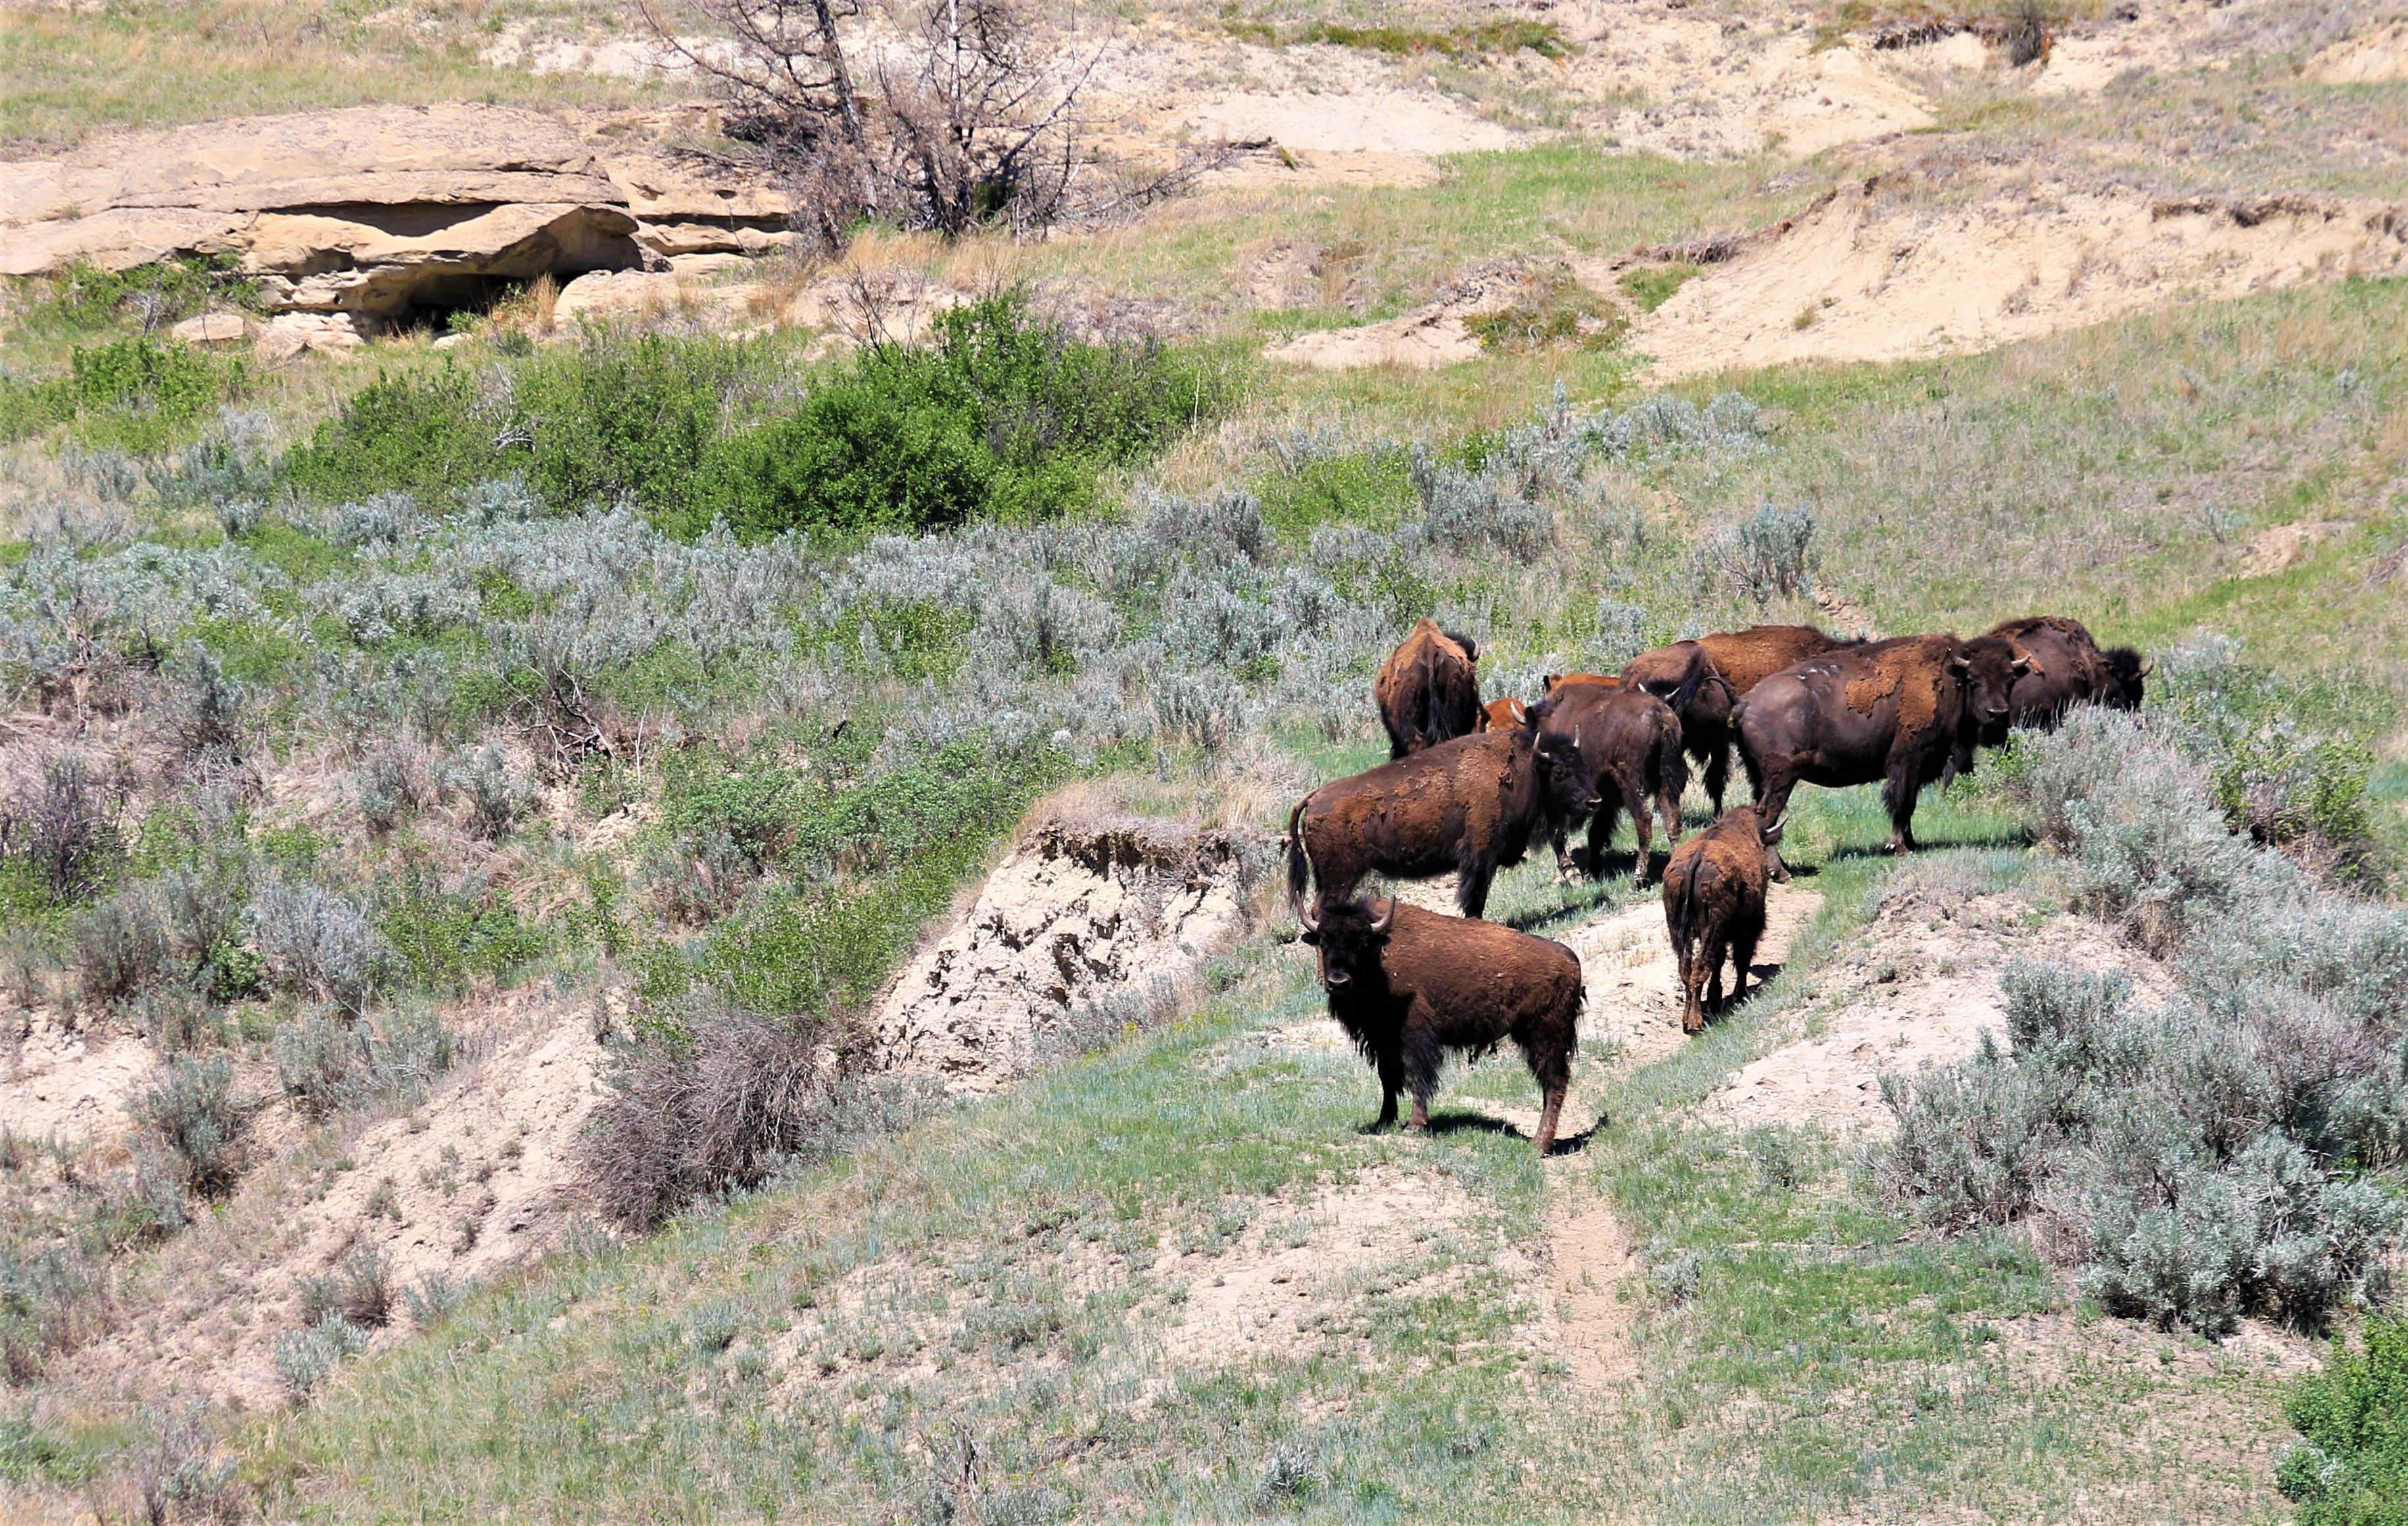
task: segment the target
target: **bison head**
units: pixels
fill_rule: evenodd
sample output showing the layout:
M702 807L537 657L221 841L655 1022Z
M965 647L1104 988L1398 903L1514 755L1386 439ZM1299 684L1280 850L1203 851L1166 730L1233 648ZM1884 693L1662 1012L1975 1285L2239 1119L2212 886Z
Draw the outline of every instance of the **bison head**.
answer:
M1965 684L1965 718L1978 732L1985 743L2003 742L2012 714L2011 696L2014 681L2030 671L2030 660L2005 639L1985 636L1966 643L1949 661L1952 671Z
M1398 902L1392 898L1383 905L1349 900L1323 906L1317 914L1304 913L1301 941L1318 950L1321 984L1333 992L1350 986L1360 977L1365 985L1375 985L1380 971L1382 951L1397 913Z
M1577 727L1569 736L1558 730L1547 730L1546 722L1555 706L1552 700L1544 698L1529 712L1527 723L1534 731L1533 756L1543 810L1560 819L1570 820L1593 813L1603 802L1597 787L1597 777L1584 763L1581 747L1582 735Z
M2145 682L2152 669L2134 649L2120 646L2106 649L2102 654L2108 671L2108 682L2095 698L2109 708L2138 711L2143 705Z

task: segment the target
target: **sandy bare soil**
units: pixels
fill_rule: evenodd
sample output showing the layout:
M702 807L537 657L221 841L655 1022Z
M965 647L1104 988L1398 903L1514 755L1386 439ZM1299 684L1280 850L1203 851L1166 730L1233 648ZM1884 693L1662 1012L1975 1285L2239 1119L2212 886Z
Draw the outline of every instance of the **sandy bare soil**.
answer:
M2393 274L2408 267L2408 223L2392 206L2303 197L2170 201L2114 187L2081 188L2000 177L1969 196L1956 187L1948 200L1888 193L1879 180L1848 184L1807 214L1769 233L1687 283L1639 324L1632 345L1653 358L1658 379L1799 361L1894 361L1983 349L2180 301L2212 300L2319 280Z
M1974 896L1909 886L1886 901L1871 924L1848 939L1821 974L1812 1000L1794 1009L1784 1029L1796 1036L1737 1072L1704 1104L1705 1118L1737 1126L1813 1124L1842 1131L1885 1135L1895 1124L1880 1099L1879 1076L1962 1061L1974 1052L1985 1029L2002 1046L2006 1040L2000 972L2017 960L2042 959L2089 971L2125 970L2144 996L2159 999L2171 990L2171 981L2147 957L2115 941L2099 925L2061 914L2041 919L2020 897L2000 894Z
M402 1292L434 1279L463 1287L488 1280L555 1249L583 1217L569 1151L599 1095L595 1083L602 1059L591 1014L527 992L451 1020L487 1053L452 1071L416 1109L359 1126L349 1136L312 1137L280 1102L251 1126L283 1149L262 1162L224 1209L168 1243L132 1284L147 1294L108 1335L51 1363L45 1382L61 1396L146 1404L175 1395L252 1408L279 1406L289 1397L273 1361L276 1342L299 1327L301 1285L364 1250L382 1256L395 1301L387 1324L374 1333L377 1346L407 1338L412 1324Z

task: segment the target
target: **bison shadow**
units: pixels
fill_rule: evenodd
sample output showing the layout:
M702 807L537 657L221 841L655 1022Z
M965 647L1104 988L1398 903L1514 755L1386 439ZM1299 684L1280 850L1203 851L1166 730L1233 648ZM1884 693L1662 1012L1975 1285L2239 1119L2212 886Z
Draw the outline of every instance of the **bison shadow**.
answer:
M1426 1130L1432 1137L1461 1132L1482 1132L1526 1142L1531 1136L1509 1121L1487 1114L1462 1109L1432 1111ZM1549 1154L1555 1157L1582 1152L1607 1120L1601 1116L1593 1125L1576 1132L1559 1133ZM1377 1124L1364 1126L1362 1133L1374 1133L1383 1131Z

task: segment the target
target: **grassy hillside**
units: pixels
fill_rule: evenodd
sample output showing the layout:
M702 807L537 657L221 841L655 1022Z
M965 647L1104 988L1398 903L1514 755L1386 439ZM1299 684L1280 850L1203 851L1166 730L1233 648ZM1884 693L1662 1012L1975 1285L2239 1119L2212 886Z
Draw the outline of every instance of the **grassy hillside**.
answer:
M1945 94L1935 132L1817 160L1676 160L1580 138L1441 160L1433 184L1216 184L1120 226L1034 244L865 235L845 269L1013 297L963 309L930 347L849 356L790 328L736 338L691 314L550 329L529 292L455 326L276 367L164 343L163 323L242 292L222 268L19 284L0 345L0 665L15 697L0 785L0 986L16 1029L139 1053L122 1138L0 1139L0 1482L200 1516L226 1502L308 1519L2274 1519L2287 1386L2321 1337L2353 1329L2354 1261L2316 1305L2186 1303L2158 1329L2092 1281L2063 1203L1949 1234L1852 1139L1815 1127L1734 1126L1704 1103L1730 1074L1894 982L1893 925L1995 895L2024 931L2082 924L2175 987L2209 966L2148 875L2241 863L2237 828L2318 877L2186 887L2175 912L2252 929L2235 984L2286 991L2282 938L2380 912L2408 849L2408 281L2345 278L2156 310L1975 354L1650 382L1633 342L1511 344L1442 368L1291 369L1260 357L1263 340L1397 316L1455 287L1773 223L1842 176L1907 164L1943 200L1949 166L2069 143L2067 170L2167 190L2382 191L2401 85L2314 86L2291 69L2322 23L2271 37L2265 70L2161 72L2074 99L1978 81ZM1371 1077L1341 1046L1280 914L1209 970L1199 1007L993 1099L939 1109L859 1077L863 1009L1039 797L1063 784L1262 835L1303 787L1383 756L1368 692L1379 657L1424 612L1479 637L1487 693L1760 619L1960 631L2045 610L2160 660L2152 729L2188 750L2130 763L2190 813L2108 871L2033 804L2027 748L1924 804L1925 857L1895 866L1872 791L1805 791L1785 846L1820 909L1770 990L1667 1058L1584 1050L1576 1150L1541 1163L1509 1124L1533 1090L1512 1055L1452 1075L1431 1136L1370 1135ZM293 1279L216 1253L326 1199L371 1128L405 1128L515 1000L598 1042L605 1073L696 1087L727 1026L756 1021L820 1089L811 1117L485 1286L389 1285L369 1254ZM51 148L108 125L312 102L359 66L397 97L646 106L656 88L479 65L479 39L519 19L573 34L583 13L251 11L12 14L0 48L50 83L0 114L0 137ZM1611 886L1562 886L1536 861L1501 882L1496 915L1565 938L1639 907L1613 857ZM2397 1208L2397 1149L2369 1146L2314 1168ZM175 1408L249 1363L270 1413ZM1646 305L1695 272L1669 256L1615 288ZM2369 1017L2343 1057L2358 1080L2399 1037ZM446 1202L484 1184L455 1158L424 1173ZM353 1228L372 1250L403 1215L388 1197ZM1607 1270L1562 1286L1571 1245ZM768 266L781 293L828 272Z

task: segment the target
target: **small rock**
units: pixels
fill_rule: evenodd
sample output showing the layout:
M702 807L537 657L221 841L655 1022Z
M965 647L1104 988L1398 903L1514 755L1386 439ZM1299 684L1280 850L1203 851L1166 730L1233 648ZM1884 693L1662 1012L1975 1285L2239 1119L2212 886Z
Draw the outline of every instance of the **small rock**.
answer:
M211 344L241 341L250 336L251 326L245 318L236 313L206 312L178 323L168 333L172 340L187 344Z

